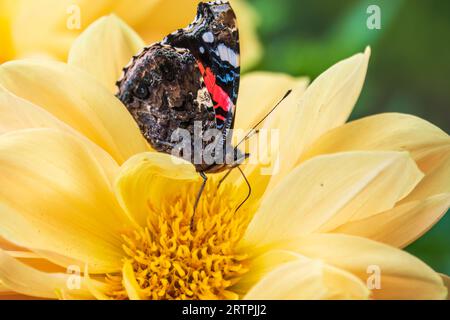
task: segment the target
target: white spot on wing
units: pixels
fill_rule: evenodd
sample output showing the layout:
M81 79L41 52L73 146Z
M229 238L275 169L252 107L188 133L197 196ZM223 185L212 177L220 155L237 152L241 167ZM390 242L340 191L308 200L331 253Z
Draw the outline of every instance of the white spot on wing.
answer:
M234 52L231 48L229 48L223 44L219 44L216 50L216 54L224 61L225 61L229 62L232 66L236 68L240 66L239 59L239 55Z
M205 43L210 43L214 42L214 37L213 33L208 31L208 32L203 33L202 38Z

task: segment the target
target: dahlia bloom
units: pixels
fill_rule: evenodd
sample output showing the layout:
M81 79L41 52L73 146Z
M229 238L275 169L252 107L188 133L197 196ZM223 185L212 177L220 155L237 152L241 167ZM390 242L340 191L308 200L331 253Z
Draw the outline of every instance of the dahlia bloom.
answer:
M251 73L243 77L237 112L236 128L250 129L291 87L293 92L263 124L264 129L279 129L280 148L259 145L268 160L243 166L253 189L252 196L238 212L234 210L248 191L241 177L232 175L218 188L219 175L210 177L195 214L194 229L190 228L193 206L201 181L192 164L151 150L125 107L112 95L113 85L123 64L143 42L138 35L116 17L110 16L96 22L78 38L71 50L68 64L46 61L11 61L0 67L0 292L9 297L19 294L31 297L73 299L446 299L448 278L437 273L418 259L400 249L419 237L438 221L450 206L450 137L432 124L410 115L382 114L346 123L363 86L371 49L337 63L307 86L307 81L279 74ZM271 175L261 174L268 164L276 163L279 169ZM372 270L378 270L380 278L374 284Z

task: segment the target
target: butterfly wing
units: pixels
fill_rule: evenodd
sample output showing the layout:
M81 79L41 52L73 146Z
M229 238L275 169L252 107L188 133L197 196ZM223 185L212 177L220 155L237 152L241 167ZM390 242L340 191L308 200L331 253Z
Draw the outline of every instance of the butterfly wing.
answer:
M228 130L233 128L240 80L240 53L239 36L235 13L228 2L217 1L208 3L199 3L197 17L187 28L178 30L165 38L162 42L177 47L189 49L196 59L208 91L213 102L217 129L222 130L225 135Z

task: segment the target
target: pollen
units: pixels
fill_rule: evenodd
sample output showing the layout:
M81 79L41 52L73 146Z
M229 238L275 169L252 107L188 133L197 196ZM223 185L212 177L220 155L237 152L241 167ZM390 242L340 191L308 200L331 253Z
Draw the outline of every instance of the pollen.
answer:
M198 190L190 188L172 200L155 207L149 203L149 216L146 226L123 235L124 260L131 263L142 297L149 299L187 299L191 300L206 299L238 299L239 295L230 289L247 270L247 255L236 252L235 248L242 236L248 223L249 218L244 211L235 212L236 206L242 200L240 194L232 184L223 184L218 191L216 183L208 183L201 197L191 225L194 205ZM111 286L110 297L118 299L126 299L127 295L121 275L109 275L107 281Z

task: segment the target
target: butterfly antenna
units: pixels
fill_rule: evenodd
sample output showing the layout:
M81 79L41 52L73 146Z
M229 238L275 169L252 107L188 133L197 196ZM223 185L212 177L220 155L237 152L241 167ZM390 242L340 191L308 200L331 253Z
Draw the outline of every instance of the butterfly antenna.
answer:
M234 148L235 152L238 148L240 144L241 144L255 134L259 133L259 130L256 129L259 125L267 119L287 97L291 94L292 90L290 88L285 94L279 102L261 119L247 134ZM223 181L229 176L231 172L234 168L231 168L219 182L217 189L219 189ZM246 179L245 175L241 172L245 179ZM251 189L250 185L248 184L250 189Z
M244 173L240 167L237 167L237 168L240 172L246 183L248 187L249 192L248 193L248 194L244 200L237 208L235 211L235 213L245 204L250 197L252 192L252 189L250 184L247 178Z
M247 134L235 147L236 150L239 146L241 144L254 134L257 127L269 117L278 107L287 97L291 94L292 90L288 90L280 101L263 117Z

